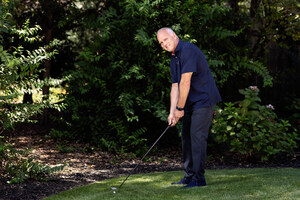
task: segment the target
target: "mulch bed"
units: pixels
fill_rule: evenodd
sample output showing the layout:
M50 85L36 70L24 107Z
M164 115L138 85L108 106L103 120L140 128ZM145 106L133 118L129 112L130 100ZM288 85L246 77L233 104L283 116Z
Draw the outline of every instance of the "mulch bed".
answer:
M99 151L87 152L82 152L86 147L80 144L68 144L74 149L67 153L63 153L58 150L61 144L51 139L46 139L42 136L46 134L37 126L22 127L22 130L18 129L9 134L10 142L15 148L20 149L33 148L32 154L39 156L39 161L44 164L54 166L60 163L68 163L64 170L51 177L49 181L45 181L27 180L23 183L19 184L7 184L8 178L0 176L0 200L39 200L60 192L91 183L108 179L120 176L126 176L136 165L141 158L133 158L129 155L116 155L106 152ZM240 161L237 155L227 155L226 157L210 156L207 163L207 169L215 169L245 167L249 168L260 167L289 167L300 168L300 152L296 152L292 154L283 154L278 156L267 162L250 162ZM180 149L167 149L159 151L151 152L134 173L143 173L182 170L181 157Z

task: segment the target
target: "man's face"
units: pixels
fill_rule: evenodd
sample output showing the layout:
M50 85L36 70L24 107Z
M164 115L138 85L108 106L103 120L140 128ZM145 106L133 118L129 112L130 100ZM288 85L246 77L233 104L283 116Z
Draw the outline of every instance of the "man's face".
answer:
M161 30L157 35L157 39L162 48L169 52L174 52L178 43L177 40L176 34L175 33L171 34L167 31L165 30Z

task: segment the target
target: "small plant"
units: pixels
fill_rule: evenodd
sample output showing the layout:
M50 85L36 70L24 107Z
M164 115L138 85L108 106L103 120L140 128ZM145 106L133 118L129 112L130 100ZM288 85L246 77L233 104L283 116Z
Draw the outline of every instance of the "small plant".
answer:
M70 133L68 131L64 130L57 130L53 128L52 128L49 134L49 137L55 140L61 140L68 139L72 139L72 137Z
M30 150L28 149L24 151L18 150L13 148L11 144L5 144L3 136L0 140L0 171L2 171L10 177L9 184L21 183L30 178L37 180L47 180L47 176L54 174L55 172L63 170L66 165L63 165L52 167L40 163L40 162L36 161L37 157L29 155Z
M291 99L291 103L286 106L287 111L288 109L289 116L288 118L291 123L299 129L300 127L300 98L293 98L295 99ZM299 135L300 137L300 132Z
M269 157L278 153L294 149L297 145L296 140L300 140L297 136L296 130L292 128L290 123L286 120L278 119L277 115L274 112L274 106L270 104L268 105L260 105L261 100L258 96L260 90L255 86L250 86L250 88L239 90L239 92L245 96L245 99L236 103L225 103L224 109L217 110L212 126L212 133L214 134L214 138L217 143L225 143L230 149L230 151L239 153L246 156L247 159L250 156L259 156L263 160L268 160Z
M59 152L64 153L71 153L76 151L76 149L72 146L67 145L69 144L65 144L60 142L60 144L59 142L56 146L59 151Z

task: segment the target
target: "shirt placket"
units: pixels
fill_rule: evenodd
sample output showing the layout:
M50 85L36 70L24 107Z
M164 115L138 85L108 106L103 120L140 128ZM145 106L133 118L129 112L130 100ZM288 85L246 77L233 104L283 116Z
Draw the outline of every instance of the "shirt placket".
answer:
M176 68L176 72L178 83L179 85L181 78L181 73L180 60L178 56L179 55L174 55L175 64Z

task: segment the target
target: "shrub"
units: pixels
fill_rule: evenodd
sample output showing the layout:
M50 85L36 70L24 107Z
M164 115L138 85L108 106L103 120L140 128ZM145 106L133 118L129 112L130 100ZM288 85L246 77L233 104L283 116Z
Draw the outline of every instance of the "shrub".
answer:
M58 40L54 40L48 45L33 49L28 51L29 47L25 48L22 46L29 45L38 45L38 42L42 37L37 34L41 31L41 27L37 25L33 27L30 26L30 21L28 19L20 28L16 28L17 26L10 25L8 22L4 28L0 29L0 33L3 32L9 33L6 37L6 42L3 43L0 39L0 119L0 128L5 129L14 128L15 123L30 122L38 122L32 119L35 116L42 113L43 109L48 108L63 109L63 105L50 105L50 101L46 100L32 104L28 103L17 103L16 98L42 91L43 86L55 86L60 84L60 81L52 79L44 80L39 79L40 74L45 70L41 67L45 61L53 58L58 52L56 48L58 45ZM0 13L0 19L6 18L11 15L6 11L7 13ZM19 41L14 41L18 37ZM17 42L17 44L12 43Z
M21 103L16 103L16 99L21 96L32 93L36 91L40 91L44 85L50 86L56 80L40 80L39 76L44 70L41 66L45 61L53 58L59 52L55 49L58 44L57 40L52 41L49 45L37 48L38 42L43 38L37 34L42 30L38 25L31 27L29 19L21 27L12 24L13 21L9 12L11 6L10 1L2 1L0 4L0 135L5 130L13 128L16 123L29 122L37 122L33 118L42 112L43 108L52 108L61 109L64 105L49 105L49 101L37 102L33 104ZM1 175L8 175L10 179L9 183L19 183L29 178L33 178L39 180L43 179L47 176L63 168L63 166L51 167L39 163L34 156L29 155L30 150L22 151L15 149L12 145L4 143L4 137L0 136L0 169Z
M203 50L212 69L213 75L218 84L222 85L238 73L249 74L255 73L264 78L264 85L271 85L271 79L266 68L261 63L250 58L245 54L246 50L241 51L235 44L234 39L243 31L244 27L232 28L232 21L223 19L231 19L231 11L229 7L210 2L189 1L182 3L181 1L145 2L123 0L116 2L110 1L105 7L101 8L101 14L90 12L82 19L87 33L86 37L79 40L88 42L84 49L80 50L75 69L67 74L67 96L65 101L68 106L68 112L72 118L66 122L70 125L68 130L75 139L85 140L91 143L96 143L110 151L129 151L144 148L145 140L152 141L159 133L153 124L159 127L165 125L167 120L170 89L171 84L169 66L170 54L162 50L156 39L156 31L164 25L171 26L182 40L193 42ZM151 134L145 134L146 130L150 130ZM219 22L223 25L216 27ZM233 54L237 57L228 56ZM220 51L216 51L218 46Z
M212 131L215 141L220 144L221 143L226 144L232 152L237 152L247 157L252 156L258 156L262 160L268 160L269 157L278 153L291 150L297 146L296 140L300 139L297 136L296 131L287 120L279 119L274 112L274 108L271 104L267 105L260 105L261 100L258 95L260 90L255 86L250 86L250 88L242 89L238 91L245 96L245 99L236 103L226 102L224 109L218 109L212 124Z
M30 150L28 149L23 151L13 148L11 144L6 144L3 137L0 137L0 173L7 174L10 179L8 182L10 184L21 183L30 178L37 180L46 180L48 176L58 171L62 171L65 165L63 165L52 167L42 164L36 160L38 156L33 156L29 155Z

